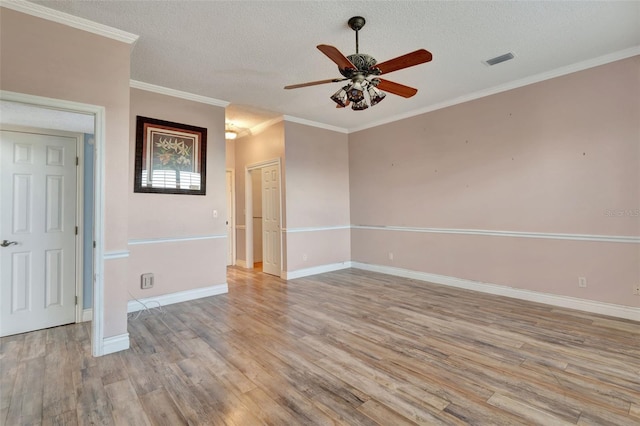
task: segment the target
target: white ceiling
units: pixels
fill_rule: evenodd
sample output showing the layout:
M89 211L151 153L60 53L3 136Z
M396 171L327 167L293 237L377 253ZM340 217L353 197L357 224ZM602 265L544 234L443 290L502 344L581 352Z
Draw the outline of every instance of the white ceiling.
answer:
M33 1L39 4L141 36L132 50L131 79L230 102L226 116L238 129L249 128L283 114L353 131L493 91L556 74L558 70L579 68L586 63L602 63L612 59L640 53L640 2L543 1L539 2L505 1L163 1ZM417 88L419 93L410 100L390 95L381 103L364 111L337 109L329 97L340 87L339 83L289 90L282 89L285 85L338 77L337 67L315 47L319 44L331 44L347 55L355 52L355 34L347 25L347 19L358 14L368 22L360 32L360 52L370 54L381 62L423 47L433 53L433 62L385 75L387 79ZM512 51L516 59L491 67L486 66L482 61Z

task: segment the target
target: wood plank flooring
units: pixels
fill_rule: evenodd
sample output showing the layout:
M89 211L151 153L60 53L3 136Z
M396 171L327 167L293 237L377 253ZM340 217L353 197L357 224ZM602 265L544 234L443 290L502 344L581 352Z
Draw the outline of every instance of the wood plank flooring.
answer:
M229 294L147 311L128 320L132 349L99 358L90 357L89 323L54 328L0 339L0 425L304 425L463 425L640 425L640 323L483 294L352 269L288 281L238 268L228 269Z

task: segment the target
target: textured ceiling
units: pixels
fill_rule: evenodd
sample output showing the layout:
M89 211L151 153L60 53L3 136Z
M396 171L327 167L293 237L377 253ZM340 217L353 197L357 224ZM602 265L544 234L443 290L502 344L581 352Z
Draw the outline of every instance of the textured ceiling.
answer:
M161 1L33 1L48 7L139 35L132 52L131 79L230 102L226 118L240 128L250 128L261 122L283 114L351 130L359 129L425 110L504 85L620 51L640 53L640 2L545 1L541 2L427 1ZM387 79L418 88L418 94L408 100L390 94L381 104L363 111L337 109L329 98L341 85L336 83L293 90L282 90L285 85L338 77L337 67L315 47L319 44L332 44L347 55L355 52L355 35L345 22L354 15L362 15L368 21L360 33L360 51L372 55L380 62L423 47L433 53L433 62L385 75ZM512 51L516 59L491 67L486 66L482 61Z

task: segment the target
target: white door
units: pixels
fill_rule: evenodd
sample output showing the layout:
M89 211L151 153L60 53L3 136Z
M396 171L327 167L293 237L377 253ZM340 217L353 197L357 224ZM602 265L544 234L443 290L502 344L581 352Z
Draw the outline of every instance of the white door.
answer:
M262 168L262 221L263 243L263 272L274 275L280 276L281 270L281 244L280 221L280 184L279 167L276 165Z
M0 244L0 335L5 336L75 322L76 272L76 162L77 138L2 130L0 136Z
M227 205L227 211L226 226L228 247L227 250L227 267L234 264L234 241L233 219L234 211L233 209L234 205L233 200L234 196L233 191L233 172L228 170L226 172L226 183Z

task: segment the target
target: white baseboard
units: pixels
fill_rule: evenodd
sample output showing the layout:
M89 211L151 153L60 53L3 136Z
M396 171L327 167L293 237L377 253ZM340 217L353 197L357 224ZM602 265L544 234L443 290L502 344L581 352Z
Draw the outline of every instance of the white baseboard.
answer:
M83 309L82 314L81 322L87 322L92 321L93 317L92 308L86 308L88 309Z
M120 335L109 337L103 339L103 349L102 354L105 355L129 349L130 345L129 338L129 333L125 333Z
M429 273L387 266L369 264L358 262L352 262L352 267L365 270L444 285L492 294L567 308L632 320L640 322L640 308L613 304L539 292L528 290L452 277Z
M287 280L299 278L318 274L328 272L344 269L351 268L353 263L349 261L317 266L309 268L302 269L291 271L282 271L281 278Z
M151 308L159 306L163 306L202 298L217 295L228 293L228 287L227 282L223 284L217 285L190 290L138 299L128 301L127 310L128 313L134 312L145 309L145 305Z
M240 267L247 268L248 268L246 260L238 259L236 259L236 265Z

